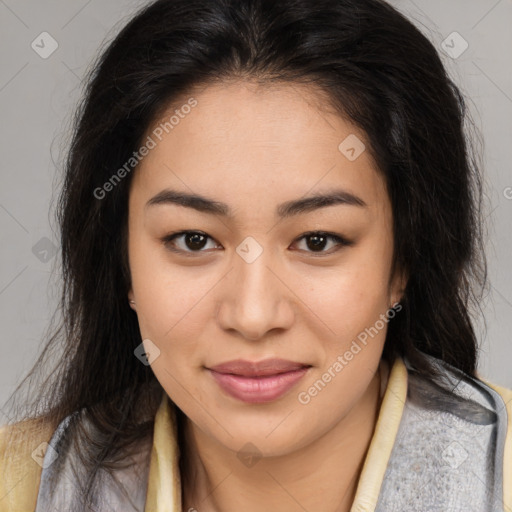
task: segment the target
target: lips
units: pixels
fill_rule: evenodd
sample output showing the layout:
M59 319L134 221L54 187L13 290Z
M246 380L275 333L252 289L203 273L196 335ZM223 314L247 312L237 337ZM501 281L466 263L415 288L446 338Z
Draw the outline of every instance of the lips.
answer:
M311 365L280 359L269 359L257 362L241 360L236 360L209 367L208 369L216 382L224 392L233 397L248 403L263 403L275 400L287 393L307 372Z

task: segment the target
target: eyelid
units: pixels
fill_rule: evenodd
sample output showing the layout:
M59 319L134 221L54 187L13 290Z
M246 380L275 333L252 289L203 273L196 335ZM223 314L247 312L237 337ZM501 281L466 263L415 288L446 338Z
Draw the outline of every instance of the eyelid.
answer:
M337 252L344 247L354 245L353 241L349 240L340 234L318 230L312 230L302 234L294 240L292 244L294 244L310 236L317 235L322 235L335 241L340 247L331 252L323 251L316 252L312 251L302 251L315 257L329 256ZM215 239L203 231L197 230L184 230L172 233L160 238L165 247L170 251L188 256L194 256L210 252L204 250L192 251L173 248L168 246L174 239L187 234L200 234L220 245Z
M294 242L295 243L310 236L316 235L320 235L333 240L342 247L346 246L350 246L354 244L354 242L346 238L340 234L330 232L326 231L317 230L313 230L304 233L297 238ZM330 255L340 250L340 247L334 251L330 252L322 251L318 252L310 251L305 251L309 254L315 256Z
M183 230L177 232L171 233L161 238L162 243L168 250L182 255L195 257L202 254L208 252L203 250L195 251L185 250L174 248L169 246L174 239L187 234L200 234L211 240L215 241L216 244L220 245L215 239L206 233L202 231L198 230Z

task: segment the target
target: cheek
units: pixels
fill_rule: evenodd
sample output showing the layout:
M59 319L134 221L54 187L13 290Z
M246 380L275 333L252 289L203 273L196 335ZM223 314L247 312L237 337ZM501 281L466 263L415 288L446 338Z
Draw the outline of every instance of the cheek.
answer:
M206 298L207 292L212 286L210 280L191 277L179 269L174 269L171 276L157 276L144 282L138 292L138 303L139 323L143 335L154 339L165 348L176 348L184 344L188 352L194 352L195 343L211 315Z
M160 340L172 338L180 331L183 336L183 329L196 329L201 325L197 322L190 319L204 313L204 298L208 291L213 285L214 276L205 269L198 266L183 266L173 265L170 256L162 246L160 242L135 232L129 246L130 256L130 266L133 290L137 299L137 312L141 329L143 336Z
M132 281L137 298L137 313L142 339L149 339L159 348L159 357L151 364L152 370L166 392L180 406L186 407L191 395L201 402L203 393L197 382L197 372L204 358L204 349L201 345L202 335L212 315L211 307L205 297L208 291L214 284L212 277L192 275L193 269L173 267L167 262L159 262L157 258L142 255L138 260L141 270Z
M340 339L349 342L366 328L372 326L389 307L388 288L388 255L360 250L352 253L343 264L328 273L318 274L316 279L312 279L308 288L306 304L314 311L319 319L327 326L335 345L339 347Z
M193 269L174 268L160 256L158 251L150 252L144 244L138 247L146 247L145 252L134 247L131 260L132 270L132 283L137 301L137 316L142 339L149 339L159 349L159 355L151 364L152 370L163 387L177 404L190 399L189 392L198 398L201 394L201 390L196 388L195 372L200 365L201 348L198 342L211 314L206 309L205 290L209 290L214 285L203 278L192 275Z

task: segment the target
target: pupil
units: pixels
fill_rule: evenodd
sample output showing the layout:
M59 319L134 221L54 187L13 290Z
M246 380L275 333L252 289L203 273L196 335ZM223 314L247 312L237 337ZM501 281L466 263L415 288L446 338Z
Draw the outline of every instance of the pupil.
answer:
M197 233L194 233L186 235L186 240L187 246L191 249L200 249L205 246L204 245L205 238L204 235Z
M313 244L308 244L308 248L313 249L323 249L325 246L326 237L325 237L321 235L312 235L308 237L308 241L314 240Z

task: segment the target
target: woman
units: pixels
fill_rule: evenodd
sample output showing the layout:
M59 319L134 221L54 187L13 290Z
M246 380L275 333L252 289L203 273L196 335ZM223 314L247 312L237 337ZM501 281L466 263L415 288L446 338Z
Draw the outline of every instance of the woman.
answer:
M63 356L52 376L40 390L37 412L2 430L2 510L193 511L272 511L509 510L512 505L512 392L483 381L477 374L477 342L470 313L485 282L485 260L481 252L480 175L462 126L466 117L463 97L447 75L433 46L409 21L381 0L158 0L137 14L105 51L95 67L77 120L60 205L64 283L62 299L64 325L49 342L37 366L45 366L57 340L64 340Z

